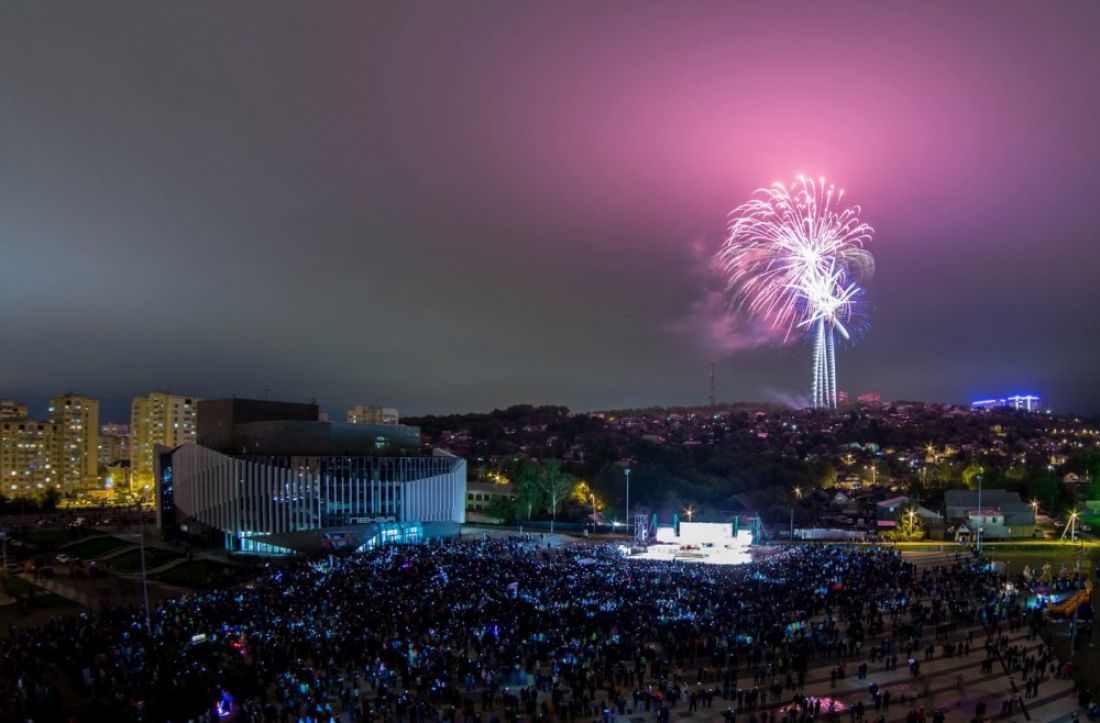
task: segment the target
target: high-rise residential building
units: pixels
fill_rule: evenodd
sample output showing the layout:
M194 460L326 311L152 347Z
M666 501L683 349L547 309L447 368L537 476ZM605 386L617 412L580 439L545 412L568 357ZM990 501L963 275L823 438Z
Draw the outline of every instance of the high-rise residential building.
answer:
M9 498L18 497L36 496L51 488L60 489L58 470L59 455L57 423L50 421L38 421L27 419L25 413L23 418L6 418L0 421L0 491Z
M58 452L58 471L62 494L66 497L98 485L99 442L99 402L70 392L50 399L49 419L56 424Z
M99 448L99 464L105 467L120 460L129 460L130 456L129 446L130 440L129 425L120 423L105 423L100 427Z
M1003 398L985 399L972 402L971 407L976 410L987 410L1001 408L1006 408L1030 412L1038 412L1042 411L1041 400L1039 396L1035 395L1026 394L1024 395L1013 395Z
M156 445L172 447L197 440L197 399L161 391L152 393L146 397L135 397L132 402L130 432L130 487L135 492L154 489L154 458Z
M0 420L17 419L26 419L28 416L28 409L26 405L19 404L12 400L4 399L0 401Z
M354 424L369 424L392 425L399 424L398 409L375 406L366 406L360 405L352 408L347 411L346 422Z

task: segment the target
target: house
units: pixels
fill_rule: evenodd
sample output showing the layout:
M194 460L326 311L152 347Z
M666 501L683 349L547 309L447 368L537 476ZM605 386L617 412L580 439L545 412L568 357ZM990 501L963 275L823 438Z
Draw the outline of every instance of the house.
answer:
M515 495L512 483L503 484L487 481L472 481L467 483L466 504L466 516L468 521L498 523L503 521L493 514L498 510L493 509L492 503L499 498L509 500Z
M983 529L983 539L1030 538L1034 536L1036 527L1035 509L1029 504L1022 501L1019 494L1001 489L982 490L980 508L978 502L978 492L967 490L948 490L945 494L946 517L948 524L964 526L969 530Z
M898 516L910 501L910 498L906 496L896 496L877 503L875 507L875 519L885 521L892 520L896 521Z
M903 496L896 496L877 503L875 510L875 518L879 527L892 527L893 525L883 523L896 523L902 514L911 509L927 528L939 528L944 526L944 519L942 515L920 505L912 503L909 497Z

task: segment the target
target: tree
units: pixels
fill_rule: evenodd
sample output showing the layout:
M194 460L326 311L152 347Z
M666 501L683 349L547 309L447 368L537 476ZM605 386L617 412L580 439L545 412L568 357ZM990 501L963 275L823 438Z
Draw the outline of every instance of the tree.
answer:
M513 487L517 511L516 518L525 515L525 519L530 520L534 511L542 507L543 495L540 480L542 471L537 463L529 460L523 460L517 469L513 479Z
M920 515L916 505L911 505L902 511L899 517L899 525L897 529L898 539L906 541L918 541L924 538L925 532L923 519Z
M816 480L819 487L826 488L835 486L838 476L837 471L833 465L827 461L822 461L815 470Z
M514 522L517 517L517 505L514 497L510 498L500 495L494 495L485 509L486 514L506 524Z
M554 533L554 525L558 508L562 502L567 498L573 489L574 481L573 476L563 470L558 460L549 460L543 464L542 473L539 478L539 485L550 508L551 514L551 525L550 532Z
M968 490L976 490L978 487L978 478L982 475L983 471L982 466L975 462L971 462L962 470L962 482Z
M584 515L591 514L593 523L597 522L596 517L596 513L604 509L605 503L597 496L589 483L583 480L577 480L573 486L570 495L570 500L576 503L581 509L585 510Z
M1094 500L1100 499L1100 455L1096 455L1095 452L1090 454L1085 458L1083 466L1085 474L1087 474L1090 479L1088 498Z
M53 512L56 509L61 497L60 492L56 488L50 487L45 491L41 505L43 511Z
M1029 486L1032 496L1044 503L1049 503L1051 507L1050 514L1053 516L1057 514L1057 499L1061 497L1062 487L1060 482L1057 476L1048 472L1044 472L1035 477Z

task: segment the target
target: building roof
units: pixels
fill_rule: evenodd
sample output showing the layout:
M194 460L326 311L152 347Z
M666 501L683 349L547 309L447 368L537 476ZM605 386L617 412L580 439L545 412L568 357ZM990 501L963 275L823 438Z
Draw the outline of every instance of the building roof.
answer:
M982 490L981 500L983 509L994 506L1004 516L1006 526L1035 525L1035 510L1031 505L1021 500L1019 494L1001 489ZM976 491L966 490L948 490L945 494L945 504L949 517L956 518L963 515L975 514L978 506L978 495Z
M494 482L477 480L477 481L467 481L467 492L489 492L497 494L510 494L514 491L511 483L502 485Z
M893 507L905 504L911 499L905 496L895 496L897 497L890 498L877 503L878 506L883 507Z
M1007 491L1003 489L984 489L981 494L981 501L983 506L987 504L1001 507L1005 504L1024 504L1018 493ZM978 501L978 492L970 490L946 490L945 495L945 506L950 507L977 507Z

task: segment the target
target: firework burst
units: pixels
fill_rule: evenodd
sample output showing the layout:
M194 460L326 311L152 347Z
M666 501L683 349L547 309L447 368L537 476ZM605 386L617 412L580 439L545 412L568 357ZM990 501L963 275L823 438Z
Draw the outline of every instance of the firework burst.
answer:
M727 237L713 259L725 281L730 307L782 330L787 339L797 333L812 332L814 349L813 404L818 407L836 407L835 332L850 340L849 324L858 311L862 290L859 285L874 272L874 259L865 246L872 238L873 228L859 220L859 206L843 206L844 192L822 179L809 179L801 176L789 187L778 183L756 192L754 197L731 212Z

